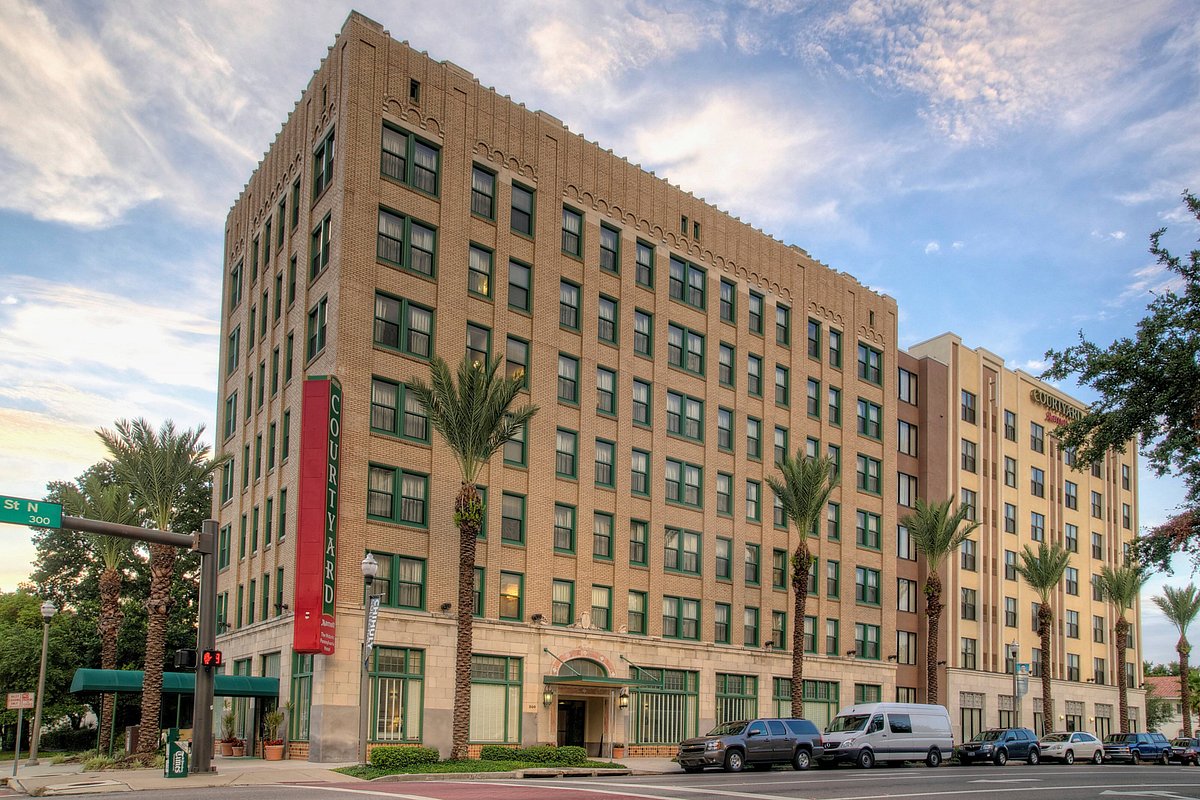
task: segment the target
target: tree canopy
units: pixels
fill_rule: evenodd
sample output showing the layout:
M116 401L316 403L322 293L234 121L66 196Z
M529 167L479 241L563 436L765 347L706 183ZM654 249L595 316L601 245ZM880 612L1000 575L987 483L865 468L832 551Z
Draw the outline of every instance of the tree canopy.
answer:
M1162 242L1166 227L1150 235L1150 251L1168 279L1165 289L1147 305L1147 315L1138 322L1135 336L1119 339L1102 348L1079 333L1079 342L1061 351L1051 350L1045 354L1050 365L1041 377L1052 380L1074 379L1082 386L1091 387L1099 395L1082 416L1055 430L1064 447L1076 448L1079 460L1086 464L1101 462L1109 448L1123 453L1129 440L1136 440L1156 475L1175 474L1183 478L1187 491L1184 513L1139 541L1139 559L1144 563L1169 571L1170 553L1184 548L1200 566L1200 420L1200 249L1193 249L1184 257L1173 254ZM1186 191L1182 199L1190 215L1200 224L1200 199Z

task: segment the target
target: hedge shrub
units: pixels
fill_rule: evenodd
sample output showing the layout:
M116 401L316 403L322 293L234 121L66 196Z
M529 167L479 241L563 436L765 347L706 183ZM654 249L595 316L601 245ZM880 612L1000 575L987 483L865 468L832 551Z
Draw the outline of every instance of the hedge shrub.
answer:
M480 760L495 761L517 761L520 752L519 748L506 745L482 745L480 752Z
M369 756L370 765L382 769L400 769L420 765L437 763L440 759L439 751L433 748L416 746L379 746L371 749Z
M80 752L95 748L97 740L97 730L93 728L72 729L68 728L49 732L42 735L40 749L47 751L57 750L72 752Z
M536 745L526 748L515 748L500 746L486 746L481 749L480 759L493 760L514 761L561 766L584 765L588 760L587 752L583 747L571 746Z

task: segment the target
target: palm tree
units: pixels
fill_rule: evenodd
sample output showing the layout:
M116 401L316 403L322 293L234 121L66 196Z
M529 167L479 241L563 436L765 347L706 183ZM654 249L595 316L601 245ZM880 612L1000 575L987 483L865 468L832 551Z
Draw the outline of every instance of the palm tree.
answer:
M459 559L456 657L451 759L466 758L470 719L471 663L473 637L474 577L477 536L482 526L484 507L476 488L476 480L481 469L505 443L521 433L539 408L532 405L510 408L525 383L523 374L510 378L498 373L499 356L485 364L471 359L469 355L464 357L458 368L456 381L445 361L436 356L431 364L431 385L415 380L408 388L426 410L431 423L450 449L459 465L462 484L455 500L454 520L459 529Z
M132 420L118 420L113 431L101 428L97 433L108 450L117 481L127 489L137 507L158 530L170 531L183 498L209 480L211 475L226 459L209 459L209 446L199 442L205 426L179 431L169 419L157 431L143 418ZM138 754L153 754L159 746L159 723L165 643L171 584L176 560L176 547L152 543L149 547L151 580L147 606L148 612L140 730L137 750Z
M1125 612L1133 606L1148 576L1143 567L1132 563L1115 569L1105 565L1102 569L1099 579L1099 588L1104 599L1116 609L1118 617L1114 630L1114 634L1117 657L1116 672L1119 694L1119 712L1120 732L1128 733L1128 709L1126 663L1126 652L1128 645L1129 622L1125 619Z
M779 466L782 478L767 475L766 480L783 509L785 517L795 528L798 535L798 543L791 559L794 597L792 651L791 716L803 717L803 669L804 655L803 638L810 572L813 561L807 542L808 535L815 530L824 513L831 494L838 484L835 461L828 457L811 458L799 449L794 458L785 454Z
M1040 735L1049 731L1053 723L1051 677L1052 668L1051 637L1053 614L1050 606L1051 594L1058 585L1069 562L1070 553L1057 542L1049 546L1042 542L1036 554L1026 544L1021 553L1021 562L1015 566L1016 570L1030 587L1038 594L1040 601L1038 612L1038 630L1041 640L1041 667L1043 731L1034 731Z
M1193 732L1191 721L1190 696L1190 688L1188 684L1190 645L1186 637L1186 630L1195 619L1200 609L1200 597L1194 584L1189 583L1185 588L1179 590L1169 586L1163 586L1163 594L1154 596L1153 601L1167 618L1181 632L1176 647L1179 658L1179 667L1181 700L1183 719L1183 736L1190 738Z
M943 610L942 599L942 582L939 574L942 564L968 540L981 523L969 520L970 506L960 505L956 511L951 511L955 500L951 498L944 502L930 503L922 499L916 501L915 509L900 521L906 527L913 545L926 559L927 575L923 590L928 621L925 654L925 667L927 683L927 704L937 704L939 691L937 667L940 632L940 618Z

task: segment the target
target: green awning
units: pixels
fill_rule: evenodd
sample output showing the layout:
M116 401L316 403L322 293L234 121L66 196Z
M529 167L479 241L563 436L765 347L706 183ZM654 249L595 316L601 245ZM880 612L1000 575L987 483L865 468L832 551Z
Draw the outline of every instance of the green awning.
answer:
M643 679L585 675L553 675L542 678L545 684L562 684L584 686L613 687L624 687L653 686L658 685L657 682Z
M70 688L71 693L90 691L109 693L138 693L142 692L143 672L134 670L77 669ZM279 698L279 678L217 674L215 678L215 695L226 697L252 697ZM195 694L195 674L190 672L163 672L163 692L169 694Z

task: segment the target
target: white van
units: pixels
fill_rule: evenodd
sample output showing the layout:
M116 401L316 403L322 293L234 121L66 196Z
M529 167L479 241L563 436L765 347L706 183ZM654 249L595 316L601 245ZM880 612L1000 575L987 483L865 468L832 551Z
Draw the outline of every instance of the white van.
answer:
M865 703L843 708L827 726L823 734L823 751L817 763L822 767L842 762L851 762L868 769L878 762L923 760L930 767L937 767L953 753L953 738L948 711L944 706L900 703Z

